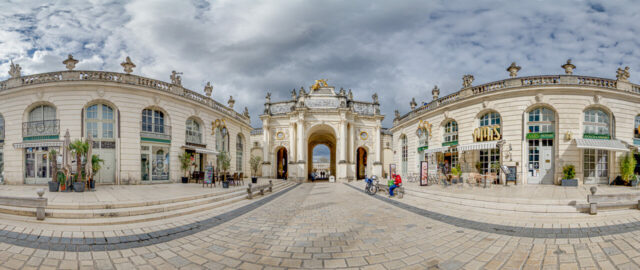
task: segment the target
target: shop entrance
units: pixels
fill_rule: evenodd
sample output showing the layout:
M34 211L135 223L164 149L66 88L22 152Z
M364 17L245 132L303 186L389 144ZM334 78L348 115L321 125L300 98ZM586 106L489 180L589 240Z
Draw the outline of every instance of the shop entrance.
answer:
M51 164L49 150L51 149L48 147L36 147L34 148L26 148L25 159L25 184L45 184L49 181L51 181Z
M277 179L287 179L288 173L288 153L286 148L282 147L277 152L276 157L277 163L276 165Z
M608 177L609 151L605 150L593 149L583 149L584 173L584 184L609 184Z
M363 147L359 147L357 150L357 163L356 167L357 173L357 179L363 179L366 177L367 161L367 151Z
M528 140L528 168L527 166L528 173L527 182L530 184L554 184L554 154L553 139L536 139L534 140Z

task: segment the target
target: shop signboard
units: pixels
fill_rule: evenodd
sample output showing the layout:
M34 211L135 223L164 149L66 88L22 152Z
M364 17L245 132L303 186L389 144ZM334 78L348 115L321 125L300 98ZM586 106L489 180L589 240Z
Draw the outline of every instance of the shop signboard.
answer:
M420 152L428 149L428 146L421 146L417 148L417 151Z
M583 137L585 139L603 139L607 140L610 139L610 135L606 134L584 134Z
M479 127L474 130L473 135L474 142L479 142L490 141L499 140L501 139L500 126L498 125L495 125L491 126L487 126Z
M442 143L442 145L443 147L452 146L458 145L458 141L453 141L449 142L446 142Z
M426 161L421 161L420 172L420 184L421 186L425 186L428 185L428 174L429 176L428 169L428 162Z
M554 139L555 135L553 132L549 132L547 133L528 133L526 136L527 139Z
M502 168L502 170L505 175L505 179L508 183L508 181L512 181L516 183L517 177L517 167L515 166L508 166L504 165L500 167Z

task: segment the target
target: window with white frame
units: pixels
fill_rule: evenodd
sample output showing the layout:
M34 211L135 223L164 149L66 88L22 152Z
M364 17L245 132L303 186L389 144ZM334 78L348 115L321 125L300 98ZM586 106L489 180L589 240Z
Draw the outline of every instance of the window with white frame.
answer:
M401 140L401 144L402 150L401 148L402 160L402 175L405 176L407 175L408 171L408 140L406 135L402 135Z
M186 123L186 142L191 143L198 144L203 144L201 128L199 122L192 118L189 118Z
M150 132L163 134L165 133L164 120L164 113L158 110L148 109L144 109L142 115L142 130L146 132Z
M491 113L487 113L480 117L479 122L480 127L487 126L491 126L500 125L500 114L496 112L489 112Z
M95 104L87 107L85 114L85 128L86 126L85 136L90 136L95 139L114 139L114 126L115 122L114 117L114 110L110 106L103 104Z
M602 110L598 109L589 109L584 112L584 120L583 124L584 128L584 134L587 135L610 136L610 122L609 115Z
M541 107L529 111L528 116L528 120L527 124L528 128L528 133L550 133L554 132L554 123L555 119L553 111L547 108Z
M446 143L457 142L458 140L458 127L457 122L452 120L452 121L447 122L444 127L444 131L443 140Z
M243 168L243 156L244 144L243 140L244 140L241 134L237 134L236 149L236 171L242 172Z

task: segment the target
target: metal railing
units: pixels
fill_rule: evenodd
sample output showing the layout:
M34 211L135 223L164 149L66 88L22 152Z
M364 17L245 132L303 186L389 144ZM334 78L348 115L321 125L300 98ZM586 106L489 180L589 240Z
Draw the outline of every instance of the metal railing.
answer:
M59 135L60 127L60 120L46 120L42 121L23 122L23 131L22 129L23 138L31 137L44 136L52 136ZM4 132L1 133L4 134Z
M186 130L186 143L196 144L201 145L199 144L203 144L202 137L202 133L199 131Z
M140 136L146 138L156 139L169 140L171 139L171 126L158 124L141 122L141 129Z

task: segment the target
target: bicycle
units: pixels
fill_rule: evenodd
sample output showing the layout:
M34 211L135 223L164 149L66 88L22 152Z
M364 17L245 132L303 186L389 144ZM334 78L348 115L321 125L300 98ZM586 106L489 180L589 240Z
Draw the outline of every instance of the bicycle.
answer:
M365 192L370 195L374 195L377 193L378 189L377 184L378 186L378 181L376 176L371 177L373 178L365 178L366 185L365 188Z

